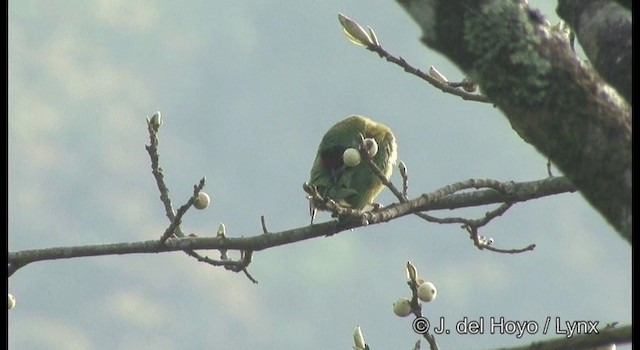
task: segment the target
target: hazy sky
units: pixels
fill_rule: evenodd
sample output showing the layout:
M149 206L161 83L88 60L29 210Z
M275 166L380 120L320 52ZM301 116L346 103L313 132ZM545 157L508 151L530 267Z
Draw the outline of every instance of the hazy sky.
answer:
M418 27L395 1L369 0L329 1L10 1L8 31L9 251L62 246L138 241L158 238L168 224L149 166L145 117L160 109L165 121L160 133L160 160L175 207L185 202L199 178L206 176L212 206L204 211L190 211L184 219L184 230L204 236L214 235L219 222L225 223L229 237L260 235L261 214L272 232L309 225L308 204L302 189L323 133L333 124L351 114L363 114L391 126L398 140L400 158L410 169L410 198L468 178L490 178L503 181L532 181L546 177L546 159L518 137L503 116L490 105L465 101L437 90L344 38L336 15L341 12L374 29L383 47L425 71L432 64L453 81L465 77L440 55L420 44ZM260 283L254 286L245 276L199 263L182 253L101 257L36 263L19 270L9 281L9 291L17 297L17 307L9 312L9 349L350 349L354 327L360 325L371 349L410 349L420 337L411 330L411 318L399 318L392 314L392 302L411 293L405 283L404 266L409 259L438 289L437 299L423 307L426 316L452 325L466 317L544 323L548 316L566 321L631 322L631 247L575 192L519 204L481 231L502 248L520 248L535 242L535 251L516 256L477 250L459 225L430 225L414 217L258 252L249 270ZM442 349L486 349L552 338L557 334L497 335L486 330L480 335L449 334L436 337ZM479 217L493 206L454 212L439 212L432 215ZM551 20L556 21L552 2L534 1ZM395 201L387 189L377 199L385 205ZM330 220L324 212L317 222ZM202 253L217 258L218 251Z

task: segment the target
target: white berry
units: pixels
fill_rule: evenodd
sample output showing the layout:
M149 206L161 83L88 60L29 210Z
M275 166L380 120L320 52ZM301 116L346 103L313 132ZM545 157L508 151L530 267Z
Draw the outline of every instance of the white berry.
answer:
M367 152L370 158L372 158L377 154L378 150L378 144L375 139L371 138L365 138L363 142L364 148Z
M425 302L429 302L435 299L437 295L437 290L434 284L430 282L426 281L420 284L419 283L417 294L419 299Z
M411 309L410 300L407 298L401 298L394 302L393 305L393 310L396 315L400 317L405 317L411 314Z
M361 157L360 153L357 149L353 148L349 148L344 151L343 156L343 161L346 166L353 167L357 166L360 162L361 161Z
M194 203L194 207L197 209L202 210L206 208L207 208L210 203L210 198L208 194L204 192L200 191L202 192L199 192L197 197Z

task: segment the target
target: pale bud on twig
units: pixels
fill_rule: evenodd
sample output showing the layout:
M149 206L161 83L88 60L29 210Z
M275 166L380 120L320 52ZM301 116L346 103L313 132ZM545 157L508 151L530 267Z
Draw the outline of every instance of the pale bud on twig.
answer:
M151 125L153 129L153 130L157 132L162 125L163 123L162 115L161 115L160 111L158 111L154 114L153 114L151 118L147 118L148 121Z
M430 66L428 73L431 77L443 83L448 83L448 79L437 70L434 66Z
M398 167L400 174L403 178L406 178L407 176L407 168L406 164L402 161L399 161L398 163Z
M15 297L12 294L8 293L8 308L9 310L15 307L16 303Z
M219 223L219 226L217 230L217 237L226 237L226 228L224 224L223 223Z
M367 26L367 27L369 34L370 38L375 46L378 47L380 46L379 42L375 33L371 27Z
M409 281L414 282L416 281L417 277L417 270L415 266L409 261L408 261L406 266L407 272L407 277Z
M349 18L339 13L338 18L343 28L343 31L347 39L358 45L367 47L372 46L376 46L374 42L370 37L368 33L356 22Z
M365 350L366 348L366 344L360 327L358 326L357 326L354 332L353 337L355 345L353 348L356 350Z
M253 256L253 251L247 251L243 250L239 253L241 253L241 259L243 263L247 266L252 262Z

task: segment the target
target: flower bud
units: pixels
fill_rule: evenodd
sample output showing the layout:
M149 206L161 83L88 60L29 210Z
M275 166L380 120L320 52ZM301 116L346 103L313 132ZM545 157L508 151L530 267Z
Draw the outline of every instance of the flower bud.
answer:
M406 164L402 161L399 161L398 164L398 168L401 176L404 178L407 176L407 172L408 172Z
M358 23L347 17L339 13L338 16L340 23L343 27L343 31L349 40L358 45L365 46L376 46L372 40L369 35Z
M368 32L369 32L369 36L374 46L378 47L380 46L379 42L375 33L371 27L367 26Z
M410 281L416 281L417 277L417 270L415 266L412 263L408 261L406 266L407 270L407 279Z
M9 310L15 307L16 303L15 297L12 294L8 293L8 308Z
M216 236L219 237L225 237L226 233L226 228L224 224L223 223L219 223L219 227L218 227Z
M148 119L149 122L153 128L156 133L162 125L163 123L162 116L160 112L161 111L157 111L150 119Z
M428 73L431 77L443 83L448 83L448 79L438 71L435 67L431 66L430 67Z
M358 326L357 326L354 332L353 337L355 345L353 348L356 350L365 350L366 348L366 344L360 327Z

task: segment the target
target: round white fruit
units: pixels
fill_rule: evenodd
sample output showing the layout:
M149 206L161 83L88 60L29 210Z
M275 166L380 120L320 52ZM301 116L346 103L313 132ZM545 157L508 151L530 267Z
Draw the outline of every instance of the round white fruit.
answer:
M420 283L418 287L417 295L419 299L425 302L429 302L435 299L437 295L437 290L434 284L430 282L426 281L423 281L425 282Z
M197 197L194 203L194 207L197 209L202 210L206 208L207 208L210 203L210 198L208 194L204 192L199 192Z
M393 310L396 315L400 317L405 317L411 314L412 310L411 309L410 300L407 298L401 298L394 302L393 305Z
M343 156L343 161L346 166L353 167L357 166L360 162L361 161L361 157L360 153L357 149L353 148L349 148L344 151Z
M370 158L372 158L377 154L378 150L378 144L375 139L371 138L365 138L363 142L364 148L367 152Z

